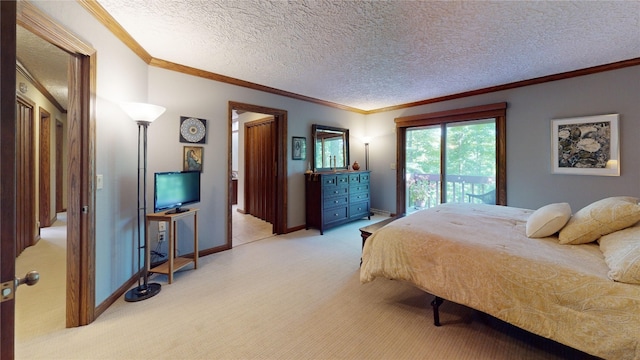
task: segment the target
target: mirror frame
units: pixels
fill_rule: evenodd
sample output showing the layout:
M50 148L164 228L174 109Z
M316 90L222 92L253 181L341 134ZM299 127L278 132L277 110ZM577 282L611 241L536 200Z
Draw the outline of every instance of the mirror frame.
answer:
M313 142L311 148L313 172L330 171L335 169L330 167L318 167L318 164L316 164L316 142L318 139L317 135L318 131L327 130L341 132L343 133L344 141L344 166L335 168L337 170L348 170L350 162L349 157L350 153L349 142L349 129L316 124L312 124L312 140Z

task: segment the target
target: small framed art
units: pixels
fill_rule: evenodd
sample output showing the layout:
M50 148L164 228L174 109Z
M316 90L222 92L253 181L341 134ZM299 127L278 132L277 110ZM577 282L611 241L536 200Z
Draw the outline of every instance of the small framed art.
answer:
M292 159L295 160L305 160L306 158L306 138L304 137L292 137Z
M607 176L620 176L618 114L603 115L561 119L555 119L551 121L552 133L552 172L558 174L594 175Z
M202 171L203 161L203 147L199 146L184 146L183 159L183 171Z

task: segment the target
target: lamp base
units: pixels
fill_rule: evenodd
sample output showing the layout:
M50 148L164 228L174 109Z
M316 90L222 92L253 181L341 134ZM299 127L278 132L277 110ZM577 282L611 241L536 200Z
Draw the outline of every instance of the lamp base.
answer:
M150 283L146 285L141 285L135 288L129 290L125 295L125 301L130 302L135 302L147 299L154 296L159 293L161 289L161 285L157 283Z

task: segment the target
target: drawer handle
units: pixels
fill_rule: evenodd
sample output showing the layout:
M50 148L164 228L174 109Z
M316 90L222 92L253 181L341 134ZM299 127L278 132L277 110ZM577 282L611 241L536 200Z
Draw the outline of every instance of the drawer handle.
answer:
M337 200L334 201L335 205L336 204L340 202Z
M335 213L334 216L337 217L340 215L337 213Z

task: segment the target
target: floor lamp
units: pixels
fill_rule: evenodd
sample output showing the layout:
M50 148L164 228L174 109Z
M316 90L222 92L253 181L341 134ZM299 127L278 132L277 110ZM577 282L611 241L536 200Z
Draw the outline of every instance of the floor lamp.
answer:
M147 129L149 125L161 115L165 111L164 107L150 104L138 103L123 103L119 106L138 124L138 164L137 195L138 193L137 220L138 264L139 267L141 262L142 252L148 248L146 232L146 218L147 210L146 206L147 182ZM161 289L161 285L157 283L148 283L148 277L149 257L146 251L144 258L144 266L138 279L138 286L129 290L125 295L125 301L130 302L134 302L144 300L154 296L159 293Z
M365 145L365 170L369 170L369 145L370 139L369 137L365 137L362 139Z

